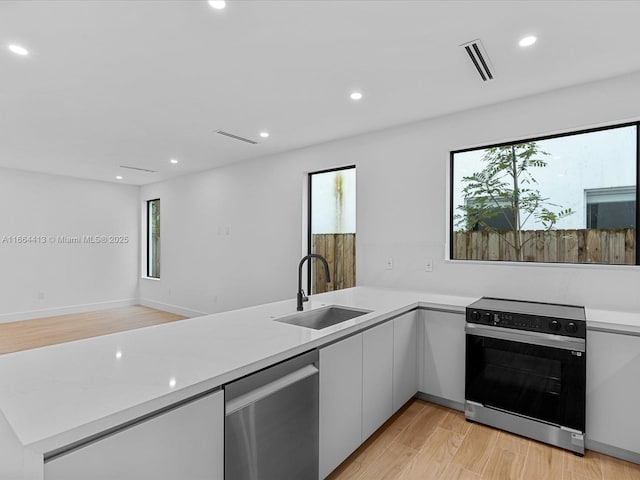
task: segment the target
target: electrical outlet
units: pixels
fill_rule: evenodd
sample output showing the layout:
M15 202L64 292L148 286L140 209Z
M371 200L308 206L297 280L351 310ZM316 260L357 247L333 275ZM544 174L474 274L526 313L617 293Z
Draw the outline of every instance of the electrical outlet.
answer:
M392 270L393 268L393 260L392 258L388 258L386 262L385 269L388 270Z
M425 262L425 271L428 272L432 272L433 270L433 260L431 259L427 259Z

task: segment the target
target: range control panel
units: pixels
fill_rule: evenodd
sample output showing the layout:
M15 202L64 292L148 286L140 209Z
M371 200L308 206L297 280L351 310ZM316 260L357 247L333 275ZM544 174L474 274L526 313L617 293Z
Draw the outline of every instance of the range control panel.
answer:
M586 321L579 318L567 318L537 314L534 312L528 313L481 308L483 299L473 303L466 308L466 322L531 331L581 338L586 338ZM530 306L538 304L526 302L527 310L536 310ZM523 305L515 305L519 308ZM580 316L578 315L571 315L574 317Z

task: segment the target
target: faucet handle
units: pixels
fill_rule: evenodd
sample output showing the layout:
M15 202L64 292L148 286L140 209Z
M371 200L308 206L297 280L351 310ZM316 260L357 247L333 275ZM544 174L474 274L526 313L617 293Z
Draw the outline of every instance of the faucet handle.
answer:
M307 302L309 300L305 293L303 289L301 289L302 299L301 297L302 302Z

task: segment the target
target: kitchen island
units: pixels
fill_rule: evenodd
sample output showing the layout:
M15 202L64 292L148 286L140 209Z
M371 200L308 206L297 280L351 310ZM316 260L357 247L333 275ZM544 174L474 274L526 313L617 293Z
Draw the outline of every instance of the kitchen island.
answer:
M460 321L465 307L476 298L367 287L355 288L311 296L305 310L322 308L327 305L339 305L371 311L366 314L321 330L313 330L275 321L295 313L295 300L288 300L161 325L0 356L0 479L45 479L43 464L46 456L136 421L207 393L213 393L224 384L309 350L331 344L417 309L449 313ZM599 312L591 324L599 332L618 336L626 333L632 336L640 334L640 315ZM453 352L463 357L465 351ZM620 317L625 323L615 323Z

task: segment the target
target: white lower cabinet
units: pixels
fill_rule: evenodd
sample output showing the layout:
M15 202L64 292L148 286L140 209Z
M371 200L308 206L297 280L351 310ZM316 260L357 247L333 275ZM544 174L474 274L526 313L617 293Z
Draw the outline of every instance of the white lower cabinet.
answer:
M197 480L222 480L224 476L224 405L223 392L219 391L143 421L46 462L44 466L44 480L168 480L182 479Z
M465 346L465 318L464 313L456 313L427 310L420 311L422 317L420 329L421 358L420 365L420 380L419 391L458 404L464 404Z
M363 371L362 386L363 390L362 399L362 430L361 441L365 440L379 428L393 413L393 394L394 322L387 322L363 332Z
M319 354L320 369L319 376L319 476L322 480L356 449L361 443L362 421L363 336L359 334L320 349Z
M326 477L418 391L418 365L416 312L410 312L324 348L320 349L319 474L320 480Z
M632 452L636 455L627 459L638 462L640 458L640 417L637 413L640 405L640 337L587 330L587 373L586 396L586 435L589 440Z
M417 393L419 380L418 373L418 346L417 321L418 311L412 311L393 320L393 411L394 413L408 401Z

